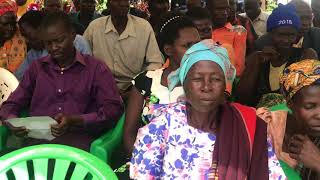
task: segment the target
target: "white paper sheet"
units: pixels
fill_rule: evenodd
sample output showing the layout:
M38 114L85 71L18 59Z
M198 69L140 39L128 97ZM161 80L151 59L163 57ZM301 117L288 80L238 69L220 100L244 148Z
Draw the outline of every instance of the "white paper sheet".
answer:
M45 116L40 116L36 117L16 118L5 120L8 121L12 126L16 127L20 127L22 126L26 127L27 130L29 130L28 137L34 138L37 139L42 139L53 140L55 137L51 134L51 130L50 126L53 124L57 124L57 122L53 119L51 117Z

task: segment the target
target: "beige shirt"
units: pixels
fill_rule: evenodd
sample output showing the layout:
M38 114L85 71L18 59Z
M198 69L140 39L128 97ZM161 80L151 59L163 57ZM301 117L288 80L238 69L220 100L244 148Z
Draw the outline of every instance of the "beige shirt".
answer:
M128 20L126 28L120 36L111 21L111 16L102 17L97 19L90 23L84 34L84 36L88 41L94 56L104 61L110 69L115 77L117 85L121 92L124 92L131 84L132 79L141 72L147 70L153 70L161 68L163 61L155 36L154 32L149 22L141 18L132 15L128 15Z
M252 22L253 28L254 26L255 31L259 37L265 34L266 34L267 30L266 25L267 25L267 21L269 16L269 14L261 10L261 12L259 16L254 20ZM244 14L240 14L243 16L247 17L246 13L242 13Z

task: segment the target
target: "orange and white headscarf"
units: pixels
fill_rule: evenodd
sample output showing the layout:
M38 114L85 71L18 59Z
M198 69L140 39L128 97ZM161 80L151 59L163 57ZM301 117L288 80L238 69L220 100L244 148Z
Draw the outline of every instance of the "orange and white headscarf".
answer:
M320 81L320 61L316 60L307 59L307 60L300 61L292 64L284 70L283 74L280 78L281 90L283 95L285 96L286 100L290 100L299 90L306 86L312 85L313 83L318 82Z
M12 13L16 14L18 9L16 2L13 0L0 0L0 16L1 16L8 12L14 12Z

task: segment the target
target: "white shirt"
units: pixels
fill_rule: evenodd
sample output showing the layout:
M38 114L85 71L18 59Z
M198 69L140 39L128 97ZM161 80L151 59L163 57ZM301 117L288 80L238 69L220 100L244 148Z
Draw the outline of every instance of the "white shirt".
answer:
M267 30L266 25L267 25L267 21L269 16L269 14L261 10L261 11L260 15L256 18L257 19L251 20L254 28L255 30L255 31L259 37L265 34L266 34ZM247 17L249 17L245 14L247 13L243 13L239 15Z

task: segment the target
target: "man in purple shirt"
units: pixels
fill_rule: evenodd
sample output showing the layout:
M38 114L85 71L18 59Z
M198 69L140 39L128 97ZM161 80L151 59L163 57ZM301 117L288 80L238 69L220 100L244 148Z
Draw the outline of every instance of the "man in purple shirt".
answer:
M123 104L113 77L110 71L103 62L98 60L91 56L82 54L76 51L73 44L76 35L69 20L67 15L61 12L49 14L45 17L41 26L41 36L50 55L33 62L25 74L17 89L12 93L6 102L0 107L0 119L3 120L10 118L17 117L20 111L25 108L29 108L29 112L31 116L52 116L59 124L51 126L51 132L56 138L50 142L41 141L29 138L25 143L27 145L43 143L52 143L63 144L83 149L88 151L92 141L107 129L113 127L123 111ZM28 133L25 127L14 128L8 122L4 122L16 136L24 136Z

